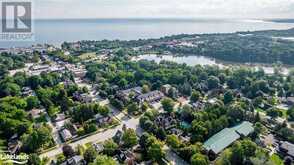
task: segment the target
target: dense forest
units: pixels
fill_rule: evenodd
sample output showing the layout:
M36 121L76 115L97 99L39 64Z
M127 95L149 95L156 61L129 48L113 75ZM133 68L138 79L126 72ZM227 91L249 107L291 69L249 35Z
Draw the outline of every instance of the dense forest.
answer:
M256 31L251 32L249 31L243 32L216 34L183 34L164 37L157 39L143 39L127 41L114 40L114 41L105 40L99 41L80 41L80 52L99 51L102 49L109 49L113 50L122 48L128 51L129 54L135 55L139 55L143 53L157 52L161 53L167 51L177 55L198 55L211 57L222 60L234 62L266 63L273 63L280 62L284 64L294 65L294 41L290 38L294 36L294 29L290 29L288 30L278 30ZM140 52L133 49L139 47L150 47L146 50ZM66 49L70 49L70 43L62 43L62 48ZM191 45L181 45L181 43L188 43Z

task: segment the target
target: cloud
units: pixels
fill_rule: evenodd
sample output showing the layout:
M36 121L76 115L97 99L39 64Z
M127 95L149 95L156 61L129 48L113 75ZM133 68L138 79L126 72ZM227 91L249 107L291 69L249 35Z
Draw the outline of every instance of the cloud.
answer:
M35 17L38 18L109 18L142 17L208 17L249 18L275 18L284 17L291 18L294 14L294 0L35 0Z

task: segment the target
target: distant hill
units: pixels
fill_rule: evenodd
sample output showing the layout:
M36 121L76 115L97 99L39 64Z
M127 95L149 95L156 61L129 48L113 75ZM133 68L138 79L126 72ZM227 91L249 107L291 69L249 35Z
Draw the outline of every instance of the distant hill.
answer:
M268 21L280 23L294 23L294 19L271 19L269 20L265 20Z

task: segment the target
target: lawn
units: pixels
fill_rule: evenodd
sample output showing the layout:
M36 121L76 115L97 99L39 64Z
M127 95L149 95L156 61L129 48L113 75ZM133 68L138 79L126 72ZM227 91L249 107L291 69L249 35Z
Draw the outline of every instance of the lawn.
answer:
M273 154L270 158L273 162L275 165L284 165L283 161L277 154Z
M255 111L262 113L266 113L266 111L264 111L264 110L260 108L256 108Z
M282 118L287 119L287 110L280 109L280 111L281 111L283 115L282 114Z
M90 52L92 53L84 53L79 56L79 57L81 60L85 60L92 59L96 57L96 53L94 52Z

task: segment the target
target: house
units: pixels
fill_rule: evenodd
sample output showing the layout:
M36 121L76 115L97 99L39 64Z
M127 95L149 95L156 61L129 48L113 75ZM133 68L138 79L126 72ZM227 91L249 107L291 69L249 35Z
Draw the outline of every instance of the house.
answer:
M192 103L192 105L193 109L200 110L201 110L205 107L205 103L201 101L197 101L196 103Z
M157 126L161 126L162 127L166 130L168 130L172 128L176 127L177 123L177 120L172 117L173 116L165 115L160 115L155 119L155 124L156 122Z
M29 111L29 114L30 118L35 119L39 118L40 116L41 118L42 112L43 114L44 110L38 109L31 109L33 110Z
M287 97L286 102L287 105L292 106L294 105L294 97Z
M112 120L112 118L108 116L103 116L99 114L97 114L96 116L95 114L95 119L98 124L101 125L110 123Z
M120 144L121 142L122 137L123 133L122 131L118 130L114 136L112 137L114 138L112 138L115 143Z
M233 143L234 142L240 138L243 137L247 136L254 131L253 124L249 122L245 121L240 124L234 127L230 128L226 128L222 130L208 139L204 144L204 147L208 153L211 158L214 159L217 154L218 154Z
M189 103L189 99L188 101L185 97L181 97L177 99L177 102L181 103L179 104L182 105L187 105Z
M18 135L16 134L14 134L8 141L8 146L7 148L10 154L14 154L18 152L20 149L22 144L21 143L18 139Z
M23 97L32 96L34 95L34 91L29 87L23 87L21 92Z
M278 149L278 152L285 157L292 157L290 158L294 159L294 144L291 143L286 141L282 141Z
M277 141L274 136L273 134L269 134L265 136L263 135L260 136L260 145L264 147L271 146L277 146Z
M50 67L49 65L33 65L30 69L30 70L35 71L41 71L39 72L44 71L45 71L51 68Z
M177 136L181 136L183 133L183 131L181 129L173 128L169 130L170 134L173 134Z
M104 149L104 148L103 144L99 143L96 143L92 145L96 151L97 152L99 153L103 151Z
M119 151L119 154L116 156L119 161L122 162L129 164L127 165L131 165L135 164L135 156L132 151L126 150L128 151Z
M68 129L64 129L59 132L61 137L62 137L63 141L65 142L69 140L73 137L71 133Z
M130 95L132 99L133 98L137 97L137 96L142 94L142 87L136 87L129 89L125 90L121 90L117 92L116 96L121 100L124 102L128 102L130 98Z
M55 122L61 121L66 119L66 117L64 113L59 113L58 115L57 113L54 119Z
M59 165L86 165L87 163L83 158L82 156L76 155L77 156L73 156L73 157L68 159L64 162Z
M79 101L84 103L88 103L92 101L92 97L87 94L88 93L82 93L81 95L81 93L77 91L73 94L73 98Z
M164 94L161 92L157 90L149 92L148 93L139 95L136 99L139 103L143 103L146 102L151 103L159 101L164 97Z
M162 92L166 95L168 95L169 90L173 87L172 86L168 84L166 84L161 87L161 92Z

